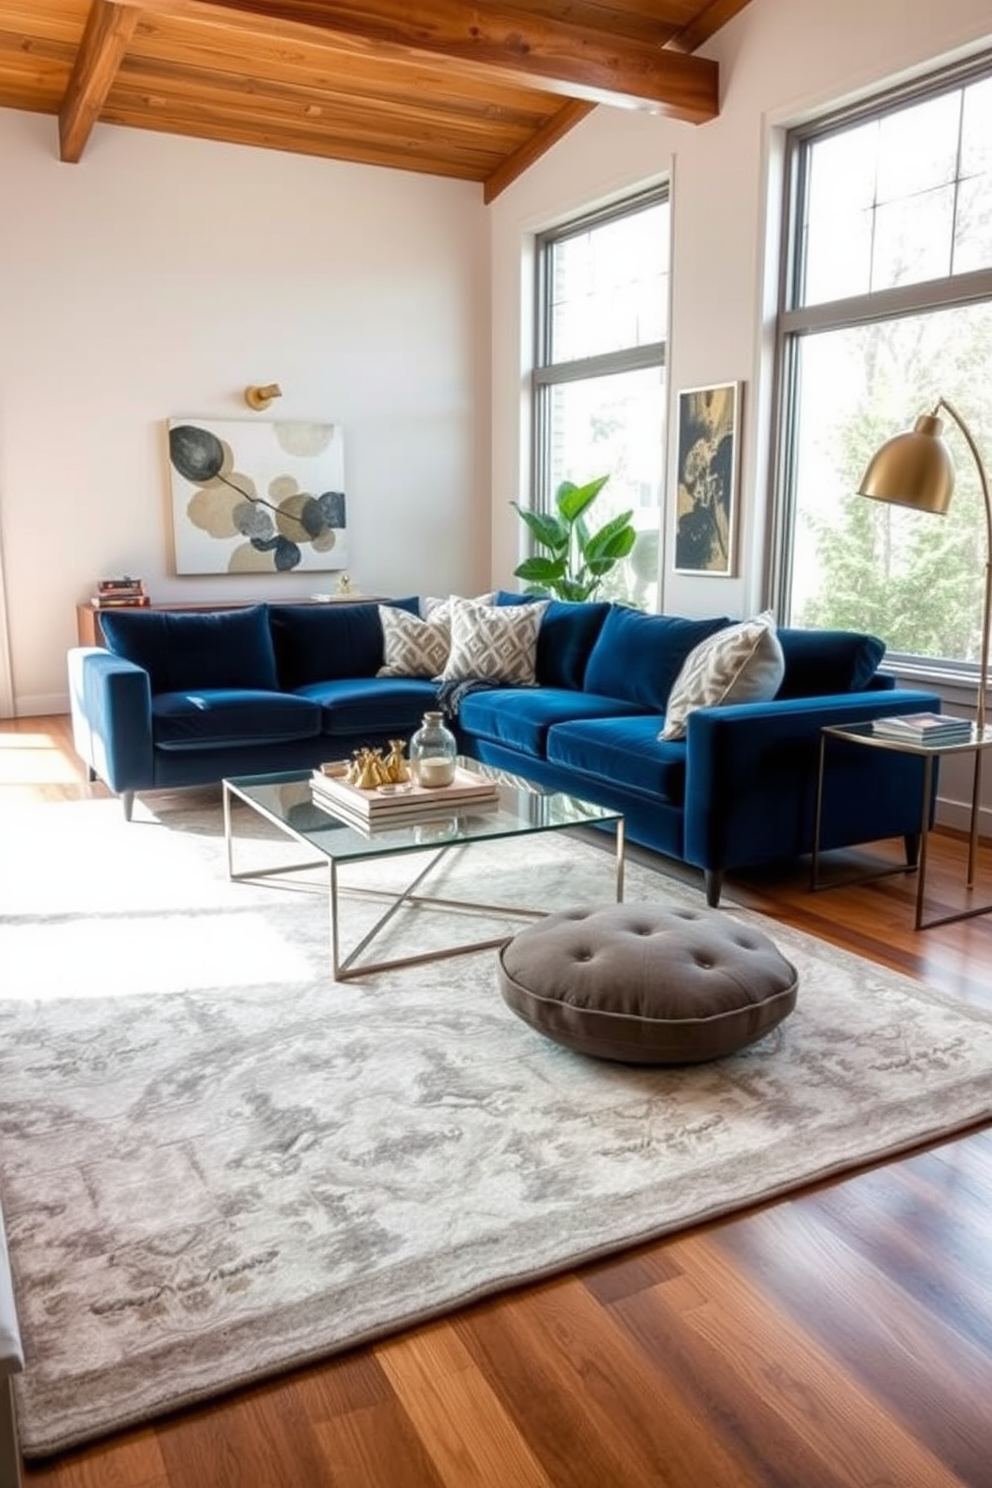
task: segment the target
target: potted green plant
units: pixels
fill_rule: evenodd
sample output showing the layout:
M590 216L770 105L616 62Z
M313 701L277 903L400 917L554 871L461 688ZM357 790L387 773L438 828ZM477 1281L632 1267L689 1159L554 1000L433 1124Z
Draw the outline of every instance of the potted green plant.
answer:
M606 575L633 550L637 535L631 521L632 511L622 512L594 531L590 530L585 516L610 477L606 474L580 486L570 481L561 482L555 494L556 513L547 513L523 508L515 501L511 503L531 533L539 549L544 550L522 561L514 571L515 576L526 582L530 592L570 601L588 600L598 592Z

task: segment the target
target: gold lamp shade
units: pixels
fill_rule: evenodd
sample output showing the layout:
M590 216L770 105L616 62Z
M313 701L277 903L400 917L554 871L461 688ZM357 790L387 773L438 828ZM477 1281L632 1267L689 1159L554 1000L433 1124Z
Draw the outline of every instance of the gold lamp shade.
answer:
M955 477L952 457L942 438L943 421L935 414L924 414L917 418L914 429L895 436L882 445L870 461L859 488L861 495L928 513L945 515L953 494Z

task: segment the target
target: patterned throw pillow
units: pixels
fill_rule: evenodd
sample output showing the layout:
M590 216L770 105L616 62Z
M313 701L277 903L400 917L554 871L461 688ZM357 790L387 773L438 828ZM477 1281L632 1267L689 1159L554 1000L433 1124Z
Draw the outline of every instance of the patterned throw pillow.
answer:
M700 707L769 700L775 696L784 676L784 659L771 610L754 618L726 627L698 644L688 655L674 684L667 704L665 724L657 736L661 741L685 738L688 714Z
M488 605L494 603L496 597L494 592L490 592L475 597L470 600L466 597L451 595L443 597L433 596L422 597L420 601L420 612L424 619L433 619L449 616L452 604L459 602Z
M482 678L488 681L521 685L534 685L537 641L541 620L547 607L547 601L510 607L502 607L455 599L451 605L451 650L441 679L446 681Z
M383 634L383 664L378 670L378 676L434 678L442 672L447 662L450 648L450 623L447 614L434 619L425 620L409 612L381 604L379 610Z

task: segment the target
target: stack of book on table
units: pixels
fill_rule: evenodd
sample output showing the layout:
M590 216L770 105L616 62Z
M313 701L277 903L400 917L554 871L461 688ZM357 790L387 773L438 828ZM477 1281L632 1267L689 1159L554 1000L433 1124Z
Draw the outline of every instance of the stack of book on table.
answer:
M499 805L498 783L472 771L458 767L452 785L430 788L414 784L363 789L349 783L343 775L327 773L333 766L314 769L311 779L311 793L315 803L349 825L368 830L392 828L432 819L453 817Z
M145 592L142 580L125 576L118 578L105 578L98 580L96 592L91 598L91 605L96 608L129 607L147 607L151 601Z
M973 734L970 721L953 716L929 712L879 718L873 721L873 732L884 738L936 745L968 742Z

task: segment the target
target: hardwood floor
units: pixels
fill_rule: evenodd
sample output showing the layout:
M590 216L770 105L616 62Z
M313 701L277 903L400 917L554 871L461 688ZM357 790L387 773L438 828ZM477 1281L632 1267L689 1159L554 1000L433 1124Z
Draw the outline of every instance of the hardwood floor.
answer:
M423 1328L25 1470L25 1488L636 1488L992 1488L992 1126L751 1211L473 1307ZM728 894L767 915L920 978L956 997L992 1008L992 915L922 932L912 930L916 879L900 875L810 895L803 866L731 879ZM65 718L0 723L0 826L11 807L104 793L84 781L72 750ZM934 913L962 902L964 843L940 832L932 837L929 882ZM980 895L992 900L992 849L982 847ZM842 875L863 857L831 864Z

